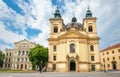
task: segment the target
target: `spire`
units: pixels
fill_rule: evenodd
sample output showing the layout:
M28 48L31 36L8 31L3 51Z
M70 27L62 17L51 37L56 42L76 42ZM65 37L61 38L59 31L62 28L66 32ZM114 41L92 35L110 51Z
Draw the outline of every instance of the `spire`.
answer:
M57 9L56 9L54 14L54 18L61 18L60 11L58 10L58 6Z
M90 9L89 10L89 5L88 8L86 15L86 18L92 18L92 13Z
M72 22L77 22L77 17L76 19L75 14L73 10L73 17L71 21Z

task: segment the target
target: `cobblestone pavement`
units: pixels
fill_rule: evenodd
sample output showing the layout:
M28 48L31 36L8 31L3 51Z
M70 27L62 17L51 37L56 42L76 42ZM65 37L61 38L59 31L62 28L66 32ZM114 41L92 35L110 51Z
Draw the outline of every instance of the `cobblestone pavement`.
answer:
M105 72L107 73L101 72L88 72L86 73L82 72L84 73L78 72L67 72L63 73L55 72L47 72L39 73L41 72L29 73L0 73L0 77L120 77L120 70L119 72L117 71L115 72Z

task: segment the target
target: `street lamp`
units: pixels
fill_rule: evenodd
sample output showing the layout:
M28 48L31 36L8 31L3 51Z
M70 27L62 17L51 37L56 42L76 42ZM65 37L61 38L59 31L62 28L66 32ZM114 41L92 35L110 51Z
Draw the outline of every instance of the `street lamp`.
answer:
M42 73L42 61L40 61L40 73Z
M105 60L103 58L104 64L104 72L106 72L105 67Z

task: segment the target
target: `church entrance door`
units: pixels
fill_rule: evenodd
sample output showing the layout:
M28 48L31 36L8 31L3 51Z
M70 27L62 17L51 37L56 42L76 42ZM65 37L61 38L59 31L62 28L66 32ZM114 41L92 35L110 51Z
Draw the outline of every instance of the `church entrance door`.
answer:
M76 64L74 60L71 60L70 63L70 71L75 71L76 69Z

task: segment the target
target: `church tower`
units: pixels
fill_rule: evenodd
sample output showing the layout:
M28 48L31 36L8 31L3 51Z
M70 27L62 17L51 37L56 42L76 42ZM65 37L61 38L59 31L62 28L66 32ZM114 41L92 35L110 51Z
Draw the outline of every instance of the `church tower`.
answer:
M54 16L54 18L50 18L50 37L48 38L49 46L49 59L47 69L47 71L52 71L65 72L74 71L83 72L96 71L100 71L100 62L98 46L99 45L98 40L99 42L99 37L97 36L96 27L96 17L92 17L92 13L90 9L88 8L86 15L87 16L83 19L83 23L82 24L78 22L77 21L77 17L74 16L71 20L71 22L66 24L64 24L64 23L59 10L58 11L58 7L55 11Z

